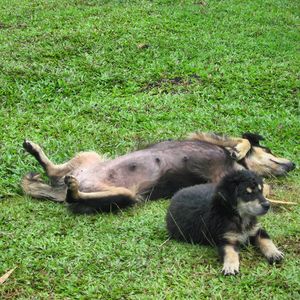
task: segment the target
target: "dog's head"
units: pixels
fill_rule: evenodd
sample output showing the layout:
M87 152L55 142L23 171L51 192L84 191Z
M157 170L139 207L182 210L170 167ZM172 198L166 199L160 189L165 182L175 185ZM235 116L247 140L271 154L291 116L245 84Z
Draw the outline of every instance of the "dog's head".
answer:
M243 134L243 138L248 139L251 145L251 149L250 150L244 159L245 164L249 170L253 171L262 176L273 176L271 175L277 176L284 175L295 168L295 164L289 160L284 158L278 157L273 154L269 148L260 145L260 141L265 140L261 135L250 133Z
M257 216L265 214L269 210L270 204L264 197L262 193L263 191L263 185L262 178L251 171L245 170L237 171L227 174L221 181L217 188L217 192L219 199L223 204L227 208L232 210L232 212L236 213L242 217L247 216Z

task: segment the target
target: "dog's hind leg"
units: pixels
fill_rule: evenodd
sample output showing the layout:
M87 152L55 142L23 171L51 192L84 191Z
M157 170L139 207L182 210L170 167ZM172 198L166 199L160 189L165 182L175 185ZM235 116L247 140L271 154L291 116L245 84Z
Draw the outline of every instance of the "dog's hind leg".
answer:
M69 203L69 208L75 213L92 213L98 211L109 212L114 210L123 208L134 205L138 202L137 194L135 189L130 190L124 187L104 186L102 191L94 192L79 192L79 183L75 177L67 175L69 176L65 176L65 183L68 187L67 189L66 202Z
M219 135L212 133L207 133L197 132L195 133L191 133L188 137L188 139L208 142L213 144L227 148L227 149L236 160L238 161L244 158L250 149L251 145L248 139L241 138L237 138L229 137L225 135Z
M62 177L72 170L72 164L69 162L63 164L57 165L50 161L43 151L40 146L30 141L26 140L23 142L23 146L26 151L35 157L37 161L38 161L45 171L48 177L52 180L57 181L57 179Z
M64 177L65 183L68 187L67 192L67 196L66 201L69 202L79 201L92 200L98 200L102 198L120 196L118 195L128 197L134 199L136 198L136 192L123 187L107 186L103 187L103 191L93 192L87 192L89 193L79 191L79 183L77 179L73 176L69 175Z

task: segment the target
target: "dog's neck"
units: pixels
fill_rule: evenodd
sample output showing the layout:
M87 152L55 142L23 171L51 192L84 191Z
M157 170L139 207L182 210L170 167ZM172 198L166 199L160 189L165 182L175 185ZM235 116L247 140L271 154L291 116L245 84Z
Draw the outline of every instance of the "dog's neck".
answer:
M240 160L235 162L234 167L235 170L242 170L249 169L247 165L246 160L245 158L244 158Z
M219 215L223 216L224 214L233 221L240 230L247 230L253 226L253 224L257 223L257 217L246 214L240 215L236 207L232 206L229 202L223 201L220 198L220 194L216 193L212 201L211 211L218 214Z

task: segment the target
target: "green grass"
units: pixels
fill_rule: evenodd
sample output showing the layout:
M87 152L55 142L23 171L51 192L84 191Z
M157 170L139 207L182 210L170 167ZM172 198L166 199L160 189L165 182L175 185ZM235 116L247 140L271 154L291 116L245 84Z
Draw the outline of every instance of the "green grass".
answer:
M281 266L269 266L261 255L250 248L241 251L241 273L236 277L225 277L220 274L221 267L214 249L168 241L164 221L167 201L151 202L115 215L75 216L69 213L64 205L34 200L23 196L20 187L21 177L28 171L41 169L31 157L25 155L21 145L24 138L29 138L43 146L54 161L62 162L81 150L93 150L113 156L125 153L146 142L179 137L196 130L221 132L237 136L246 131L258 132L266 137L265 144L273 149L276 154L291 158L299 166L299 128L299 33L297 27L299 19L299 2L294 0L242 1L96 1L91 0L63 1L0 1L0 219L0 275L17 266L16 270L0 288L0 299L223 299L297 299L300 293L299 206L276 208L261 220L278 245L285 253L285 260ZM286 178L268 180L274 187L274 198L299 201L299 170L295 170ZM144 43L149 47L138 47Z

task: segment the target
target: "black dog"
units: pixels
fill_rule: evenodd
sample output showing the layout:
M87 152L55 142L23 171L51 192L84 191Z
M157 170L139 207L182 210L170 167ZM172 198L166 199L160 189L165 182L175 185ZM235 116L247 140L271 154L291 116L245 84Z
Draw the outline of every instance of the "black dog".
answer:
M170 237L174 239L191 243L210 244L217 247L223 264L223 273L226 275L237 274L239 270L239 265L238 246L249 241L253 244L259 247L261 251L270 263L278 262L283 258L283 254L276 247L265 230L259 227L256 216L266 214L270 206L269 202L265 199L262 193L263 186L262 179L250 171L242 170L244 171L235 171L225 176L218 185L210 184L197 185L183 189L175 194L171 201L166 217L167 227Z

